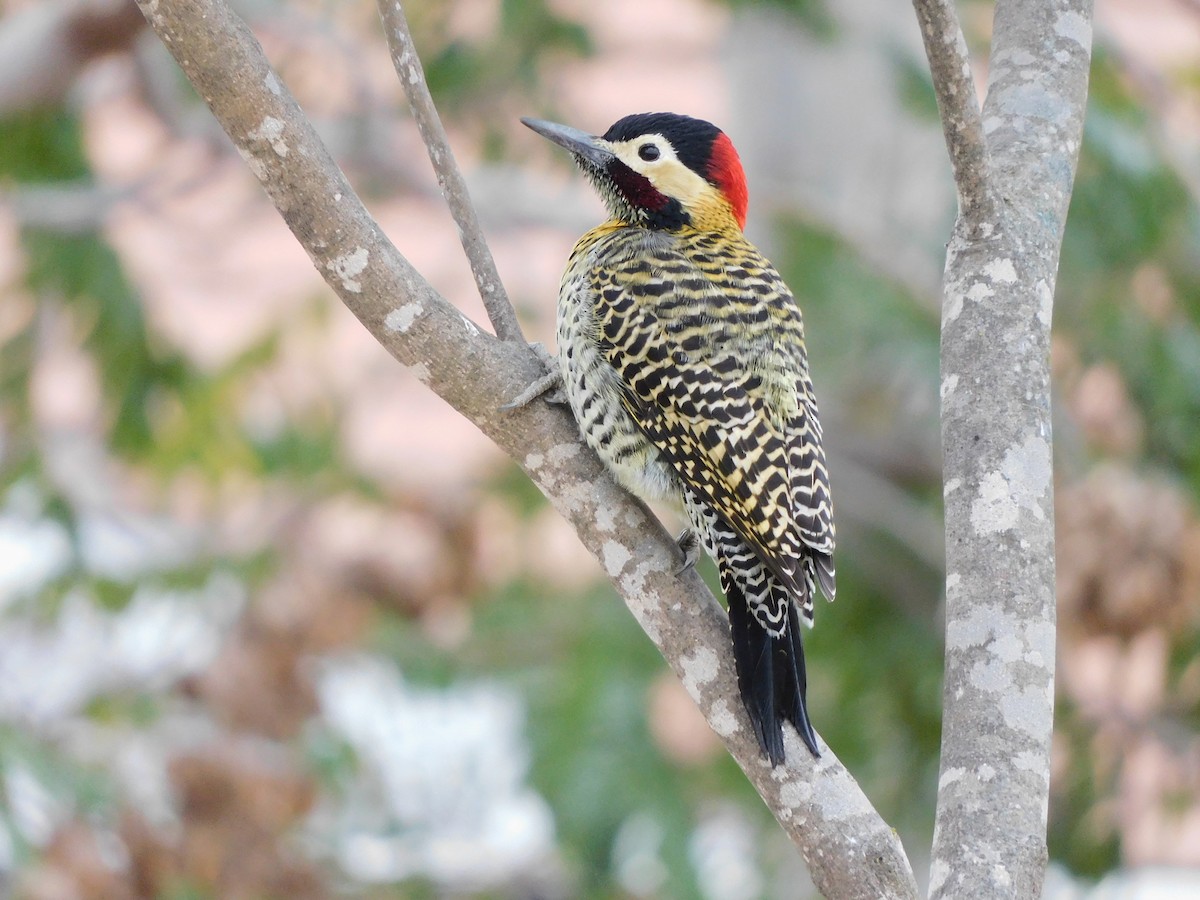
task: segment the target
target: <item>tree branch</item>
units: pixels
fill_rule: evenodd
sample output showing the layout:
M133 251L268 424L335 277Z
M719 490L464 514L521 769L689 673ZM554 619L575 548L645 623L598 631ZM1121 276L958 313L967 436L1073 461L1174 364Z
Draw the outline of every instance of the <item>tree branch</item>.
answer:
M942 424L947 576L943 739L930 885L930 897L1039 897L1047 861L1046 832L1054 690L1055 590L1049 350L1054 287L1061 243L1082 133L1091 42L1091 0L999 0L996 10L989 88L983 114L986 153L958 157L956 164L989 165L958 181L969 185L981 180L989 195L1004 198L1003 222L969 221L965 206L947 248L942 325ZM958 128L946 126L952 161ZM944 42L934 41L931 56L944 51Z
M915 881L899 841L830 751L815 766L792 729L785 729L789 764L772 769L762 758L737 692L725 613L695 572L677 576L678 548L662 526L608 476L599 460L584 446L572 416L547 404L535 403L511 413L498 408L543 372L528 348L487 336L438 295L386 238L359 201L285 87L270 68L251 32L222 0L138 0L144 14L224 128L320 272L344 303L398 361L478 426L525 470L601 563L643 629L665 657L806 860L818 888L830 898L916 897Z
M913 0L927 55L957 191L961 225L985 238L997 222L999 209L991 181L988 151L965 38L952 0Z
M478 290L496 334L502 341L524 341L517 317L502 283L474 207L428 88L422 64L416 50L408 23L399 0L378 0L378 6L393 64L408 100L446 202L457 224L461 243L470 265Z

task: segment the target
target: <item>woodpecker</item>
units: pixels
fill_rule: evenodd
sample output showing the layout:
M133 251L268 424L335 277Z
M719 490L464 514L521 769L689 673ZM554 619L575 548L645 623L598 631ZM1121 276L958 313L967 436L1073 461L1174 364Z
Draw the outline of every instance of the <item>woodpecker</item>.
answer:
M774 767L785 760L782 721L790 721L815 758L821 754L806 709L806 674L800 623L812 626L816 585L830 601L835 594L834 525L821 428L807 361L802 312L772 264L743 236L749 194L741 161L728 136L710 122L673 113L644 113L621 118L600 137L542 119L521 119L532 130L569 151L606 204L610 218L579 238L562 277L557 312L558 364L565 393L585 439L622 486L645 500L668 500L681 504L693 530L680 539L686 565L696 561L695 536L716 562L727 603L739 691L762 751Z

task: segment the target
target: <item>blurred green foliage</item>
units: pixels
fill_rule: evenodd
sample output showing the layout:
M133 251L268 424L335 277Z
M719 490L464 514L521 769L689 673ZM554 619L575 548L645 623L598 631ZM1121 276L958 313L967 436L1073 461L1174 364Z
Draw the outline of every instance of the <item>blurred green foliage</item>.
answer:
M1096 54L1091 81L1091 101L1060 269L1057 322L1077 338L1087 360L1104 359L1118 363L1145 423L1146 462L1186 478L1194 498L1200 501L1200 278L1200 212L1195 195L1176 168L1150 111L1123 77L1118 61L1101 49ZM1136 275L1153 269L1169 296L1163 310L1147 309L1135 286Z
M32 228L22 229L26 287L37 296L63 302L74 314L75 325L87 331L86 347L94 357L113 417L112 437L114 449L125 454L147 450L152 442L146 404L154 389L177 387L183 374L179 355L151 347L142 308L113 251L98 233L67 234ZM76 115L64 109L36 110L0 123L0 183L38 184L87 181L89 174L81 127ZM20 348L31 336L20 332L9 339L17 345L17 356L27 358ZM21 391L14 391L11 400L21 402ZM18 374L14 388L23 387ZM20 370L28 375L29 365Z
M1153 107L1137 92L1118 59L1100 46L1094 57L1087 124L1060 266L1056 304L1056 329L1072 340L1084 363L1104 361L1117 365L1143 424L1144 447L1134 466L1167 474L1189 492L1193 505L1200 503L1200 200L1181 175ZM1121 859L1119 837L1099 811L1115 788L1113 767L1102 776L1088 763L1089 743L1094 737L1080 712L1066 701L1058 708L1059 735L1074 761L1051 811L1050 846L1052 856L1080 873L1097 876L1115 867ZM1177 695L1179 678L1200 654L1200 634L1194 631L1173 634L1174 646L1167 670L1168 696ZM1171 711L1175 724L1196 733L1198 721L1194 706Z
M764 6L777 8L790 16L813 37L829 43L834 42L839 34L839 25L837 19L830 11L828 3L824 0L758 0L726 0L727 4L735 9L745 6Z
M512 120L518 112L503 102L506 97L520 96L520 104L528 110L531 99L544 94L544 72L558 60L588 55L594 49L587 29L559 12L544 0L499 0L496 26L483 39L467 40L455 34L452 25L455 10L451 3L416 4L409 15L418 34L429 89L443 114L480 126L479 146L485 158L494 161L502 157L509 141Z
M537 90L541 67L561 56L587 54L592 48L590 37L583 26L559 14L545 0L501 0L496 28L482 42L445 37L447 21L454 11L446 4L427 5L420 11L429 18L421 22L423 37L437 43L440 33L442 46L423 60L428 83L440 106L452 110L475 107L481 103L480 88L492 80L508 89Z

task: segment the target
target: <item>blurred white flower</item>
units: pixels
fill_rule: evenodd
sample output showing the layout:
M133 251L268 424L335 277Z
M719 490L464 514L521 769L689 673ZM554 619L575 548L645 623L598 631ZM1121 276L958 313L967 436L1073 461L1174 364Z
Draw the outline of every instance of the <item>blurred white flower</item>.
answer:
M730 805L723 805L716 810L705 816L690 838L689 855L696 870L699 888L706 900L751 900L763 895L764 885L758 862L760 836L755 827L738 808Z
M201 671L211 662L245 602L245 587L231 575L216 572L200 589L184 591L139 588L128 605L118 612L103 611L83 592L73 592L64 599L56 621L47 626L25 619L0 619L0 720L40 726L78 714L94 698L116 690L159 690L186 675Z
M482 684L435 689L410 687L391 664L366 656L320 661L317 687L320 706L326 725L353 748L363 766L356 783L351 785L339 810L322 810L314 819L314 829L331 834L339 866L358 881L387 882L421 875L451 890L473 890L500 885L554 865L554 818L546 801L525 783L529 755L522 735L523 710L517 697L496 685Z
M19 485L9 489L5 510L0 513L0 612L22 597L31 594L49 580L62 573L70 562L71 552L70 539L65 528L57 522L41 517L40 511L30 516L29 510L20 508L28 503Z
M662 825L648 814L635 814L623 822L614 839L612 855L614 873L621 886L632 895L642 897L658 896L670 873L661 857L661 848L665 835Z
M4 772L4 792L7 798L7 807L13 826L28 843L38 847L44 846L66 817L67 812L63 805L27 766L18 763L6 765Z

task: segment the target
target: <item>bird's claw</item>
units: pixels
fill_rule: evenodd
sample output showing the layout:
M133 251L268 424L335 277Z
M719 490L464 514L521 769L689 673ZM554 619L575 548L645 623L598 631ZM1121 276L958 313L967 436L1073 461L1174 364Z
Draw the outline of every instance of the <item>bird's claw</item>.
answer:
M699 559L700 553L700 543L698 535L690 528L685 528L677 537L676 542L683 557L683 563L676 573L678 577L694 568Z
M546 374L535 380L515 398L499 407L503 412L524 407L534 400L545 395L546 402L567 405L568 401L562 386L562 377L557 361L540 342L530 342L530 347L546 369Z

